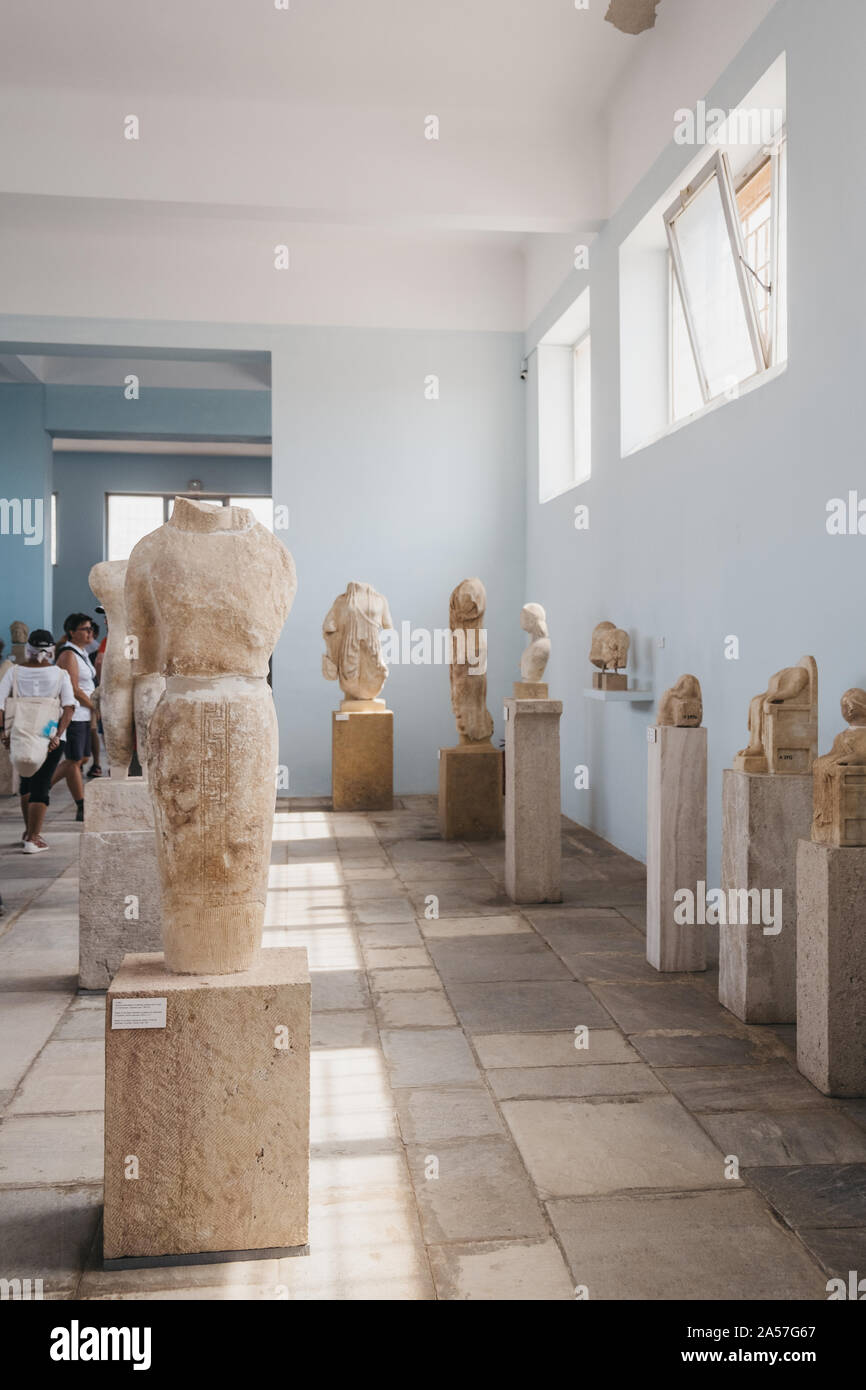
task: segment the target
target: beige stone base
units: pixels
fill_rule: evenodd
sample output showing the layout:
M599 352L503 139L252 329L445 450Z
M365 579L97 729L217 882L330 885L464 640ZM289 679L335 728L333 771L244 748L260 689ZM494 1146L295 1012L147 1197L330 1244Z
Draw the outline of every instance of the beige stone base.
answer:
M479 840L500 837L503 833L504 797L504 753L490 744L466 744L440 750L438 812L440 829L443 839Z
M593 674L592 683L592 688L610 691L617 691L628 690L628 678L626 673L605 672L597 671Z
M334 811L359 811L390 810L393 806L393 712L386 709L381 701L344 701L340 712L332 714L332 798Z
M825 846L803 839L797 844L797 1059L800 1072L823 1094L844 1097L866 1097L866 860L866 848Z
M505 873L506 891L514 902L524 904L561 901L561 812L559 727L562 710L561 701L517 699L505 701L506 720Z
M696 896L699 884L706 884L707 804L707 728L691 729L657 725L655 739L648 744L647 893L646 953L648 962L661 972L701 971L706 969L706 927L699 923L696 909L694 924L679 924L675 919L676 893L684 889Z
M104 832L138 831L154 831L154 812L148 784L142 777L112 777L94 780L85 784L85 825L87 831Z
M527 682L519 681L513 683L513 699L547 700L549 691L547 682Z
M108 1260L303 1246L308 1239L310 983L305 950L266 949L253 969L236 975L182 977L166 971L162 955L127 955L110 988L106 1003L106 1066L104 1258ZM165 1027L111 1028L116 1001L165 1000Z

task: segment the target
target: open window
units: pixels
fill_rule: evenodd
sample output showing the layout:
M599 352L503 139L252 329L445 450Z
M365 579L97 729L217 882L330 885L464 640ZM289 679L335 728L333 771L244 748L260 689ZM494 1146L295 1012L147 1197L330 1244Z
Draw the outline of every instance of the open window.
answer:
M781 133L769 149L764 149L734 181L727 152L717 150L663 215L670 254L671 418L676 421L737 388L741 383L768 370L785 356L780 222L783 203L784 139Z

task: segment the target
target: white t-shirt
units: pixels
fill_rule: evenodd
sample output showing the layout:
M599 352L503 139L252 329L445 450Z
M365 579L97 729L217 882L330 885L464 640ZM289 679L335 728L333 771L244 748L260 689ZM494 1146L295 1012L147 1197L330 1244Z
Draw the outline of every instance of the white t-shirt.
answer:
M86 653L72 643L67 642L62 645L70 651L78 665L77 685L85 695L90 696L95 688L95 670ZM75 701L76 709L71 722L90 722L92 712L90 708ZM58 649L58 656L62 653Z
M17 690L19 695L25 697L52 697L59 693L61 706L66 707L76 704L69 675L63 668L43 664L38 667L31 667L20 665L10 667L0 680L0 707L4 707L6 701L12 693L13 677L17 674Z

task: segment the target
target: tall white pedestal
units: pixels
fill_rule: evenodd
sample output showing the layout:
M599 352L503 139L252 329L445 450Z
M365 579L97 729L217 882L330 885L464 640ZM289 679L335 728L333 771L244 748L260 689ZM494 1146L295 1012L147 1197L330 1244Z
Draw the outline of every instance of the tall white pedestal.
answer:
M833 847L802 839L797 846L797 1059L800 1072L824 1094L843 1097L866 1097L866 847Z
M704 914L698 910L697 895L706 889L706 859L707 729L660 726L648 729L647 904L647 961L661 972L700 971L706 968L705 926L698 923ZM688 889L695 905L694 922L681 924L675 921L676 893Z
M812 775L769 775L727 770L723 771L722 887L729 905L736 902L738 922L719 925L719 999L723 1006L747 1023L786 1023L796 1021L796 944L797 940L796 861L798 839L809 837L812 817ZM745 893L781 893L782 919L768 931L764 922L756 921L750 903L747 918L739 905L746 906Z
M542 699L507 699L505 703L505 889L514 902L526 904L561 901L561 809L559 735L562 702Z

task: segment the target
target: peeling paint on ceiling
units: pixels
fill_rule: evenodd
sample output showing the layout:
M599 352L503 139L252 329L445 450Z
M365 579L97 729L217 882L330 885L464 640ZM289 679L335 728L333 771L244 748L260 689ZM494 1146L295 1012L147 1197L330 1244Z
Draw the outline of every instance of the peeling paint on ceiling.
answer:
M655 26L656 12L660 0L611 0L605 19L622 32L632 36Z

